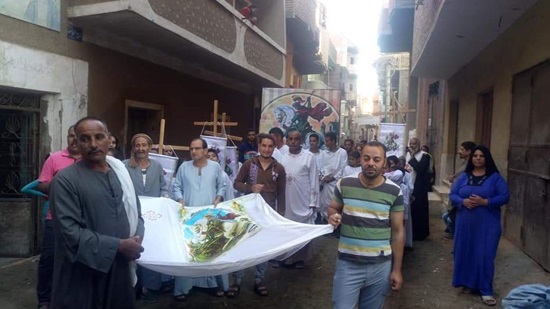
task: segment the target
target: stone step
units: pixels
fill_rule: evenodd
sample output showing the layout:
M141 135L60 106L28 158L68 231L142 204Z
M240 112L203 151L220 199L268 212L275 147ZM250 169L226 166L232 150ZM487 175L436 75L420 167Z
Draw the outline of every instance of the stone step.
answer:
M434 217L438 217L440 218L445 211L446 213L446 208L445 203L441 196L433 192L428 192L429 210L429 212L430 216Z
M431 202L443 202L443 198L438 194L434 192L428 192L428 200Z
M440 198L447 199L450 193L450 187L449 187L446 185L438 185L432 187L434 193L435 193L442 197Z

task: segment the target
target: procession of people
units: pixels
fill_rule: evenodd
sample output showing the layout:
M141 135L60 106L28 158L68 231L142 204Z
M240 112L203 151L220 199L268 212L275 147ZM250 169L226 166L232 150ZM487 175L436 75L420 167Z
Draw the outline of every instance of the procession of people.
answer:
M411 138L405 159L387 155L385 145L377 141L362 142L354 149L352 140L346 140L345 147L339 147L335 132L325 132L323 149L318 147L319 135L309 134L308 149L304 148L304 139L300 131L273 128L267 133L258 134L250 129L241 150L242 163L233 182L219 163L218 152L210 148L204 138L196 137L189 144L191 160L180 165L171 183L167 183L162 165L150 157L154 142L148 134L136 133L131 140L131 156L123 162L112 156L112 140L106 123L98 118L84 117L68 130L68 148L51 155L44 165L37 188L49 196L51 206L46 217L43 251L39 264L37 292L39 308L136 308L136 299L152 303L157 302L162 292L172 292L175 301L185 301L194 287L212 288L216 297L238 298L245 270L209 277L173 277L142 267L137 267L135 262L143 251L142 240L146 233L138 196L173 198L183 208L218 204L241 194L258 193L274 211L286 219L305 224L329 224L338 230L338 255L333 281L332 308L382 308L387 290L399 291L404 283L401 272L403 256L406 248L412 249L413 240L422 241L429 237L428 204L427 193L433 171L432 157L420 149L420 139ZM453 284L469 292L482 294L485 305L496 304L492 291L494 259L500 233L500 207L508 201L507 185L499 174L487 148L479 146L470 152L464 172L453 176L456 181L450 198L458 211L455 233L455 273ZM265 279L268 266L304 269L314 254L309 243L286 259L260 263L255 268L254 293L263 297L270 295ZM477 263L486 270L478 276L467 276L468 269ZM473 242L478 232L493 235L485 243ZM474 258L473 250L490 259Z

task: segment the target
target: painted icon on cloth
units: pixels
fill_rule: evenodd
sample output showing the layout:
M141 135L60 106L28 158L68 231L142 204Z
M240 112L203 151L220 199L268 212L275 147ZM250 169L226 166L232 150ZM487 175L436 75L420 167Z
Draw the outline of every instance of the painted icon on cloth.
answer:
M231 204L230 209L226 208L214 208L200 209L193 211L192 207L185 208L182 212L184 228L184 234L190 257L190 260L197 262L203 262L211 260L223 254L240 242L253 235L259 231L259 226L250 219L242 205L235 201Z
M296 130L301 133L304 144L304 148L309 148L309 136L316 132L319 137L321 147L324 143L324 134L332 131L339 135L340 127L340 117L339 113L340 107L340 94L339 90L308 90L292 89L264 88L262 100L262 110L260 128L260 132L268 132L271 128L276 127L281 128L284 133L289 131Z

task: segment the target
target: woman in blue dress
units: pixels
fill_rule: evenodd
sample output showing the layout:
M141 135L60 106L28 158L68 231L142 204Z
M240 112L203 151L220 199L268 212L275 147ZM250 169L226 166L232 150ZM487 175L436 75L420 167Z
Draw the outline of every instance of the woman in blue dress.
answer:
M453 205L458 208L456 222L454 244L454 261L453 286L463 288L463 293L480 293L484 305L493 306L497 303L494 297L493 290L494 264L501 233L501 207L509 201L509 190L506 182L499 172L488 148L481 145L474 149L468 161L465 172L458 177L451 190L450 198Z

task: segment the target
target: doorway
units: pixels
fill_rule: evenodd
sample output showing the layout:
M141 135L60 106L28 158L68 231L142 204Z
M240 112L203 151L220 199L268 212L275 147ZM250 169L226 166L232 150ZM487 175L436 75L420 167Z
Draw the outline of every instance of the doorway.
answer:
M480 144L485 146L490 147L491 139L492 114L493 112L493 90L485 93L478 95L477 108L476 137L476 141Z
M158 143L160 136L160 123L164 116L164 106L159 104L146 103L142 102L127 100L125 110L124 142L124 146L123 150L125 158L129 158L131 153L131 147L130 143L133 136L138 133L144 133L150 136L154 143Z
M550 270L550 205L550 123L547 118L550 113L550 65L550 61L513 76L513 85L510 144L508 155L508 180L510 191L510 201L506 209L504 220L504 230L506 237L519 247L547 270Z
M11 92L0 90L0 257L25 257L34 254L38 248L40 211L38 209L38 199L22 193L20 188L38 178L39 163L38 159L39 147L39 125L41 96L37 94Z

